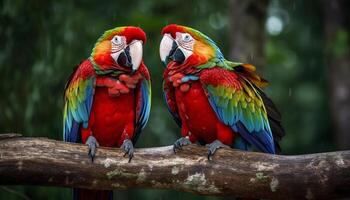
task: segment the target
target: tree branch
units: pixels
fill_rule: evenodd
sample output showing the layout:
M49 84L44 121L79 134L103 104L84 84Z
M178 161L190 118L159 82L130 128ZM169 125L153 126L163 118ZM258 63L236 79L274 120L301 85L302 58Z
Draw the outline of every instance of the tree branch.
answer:
M176 154L172 152L172 146L155 148L137 149L130 164L127 158L123 158L123 153L120 149L104 148L99 148L93 164L87 157L87 147L83 145L68 143L42 138L29 138L12 135L6 138L3 134L0 138L0 185L19 184L41 185L98 189L156 188L161 189L172 189L206 195L226 195L240 197L278 199L325 199L350 196L350 151L346 151L294 156L282 156L239 151L230 149L220 149L210 162L206 159L207 149L196 145L192 145L185 147Z

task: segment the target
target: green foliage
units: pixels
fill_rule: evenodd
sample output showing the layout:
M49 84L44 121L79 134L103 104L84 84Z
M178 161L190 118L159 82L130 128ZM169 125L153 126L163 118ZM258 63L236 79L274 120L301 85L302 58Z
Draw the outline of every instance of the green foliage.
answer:
M282 143L283 154L296 154L318 152L330 150L334 147L332 141L329 108L329 96L327 88L328 70L327 71L324 55L326 45L324 41L323 22L320 18L322 14L321 2L309 2L295 1L282 4L278 1L273 1L270 7L271 15L276 15L284 20L284 29L279 36L269 36L266 51L267 61L268 65L264 71L267 79L271 82L270 86L267 90L282 112L284 126L286 130L287 134Z
M341 29L339 30L337 30L335 38L336 39L329 44L327 44L331 47L330 51L338 58L344 56L344 55L349 49L349 45L348 47L349 41L349 31L348 31Z
M134 0L78 1L63 0L59 1L31 0L2 0L0 4L0 42L2 46L0 50L0 93L0 132L17 132L36 137L41 136L62 140L63 87L74 66L89 56L95 42L105 30L118 26L133 25L142 27L149 37L145 47L144 59L152 74L152 87L153 93L151 119L137 146L144 147L167 145L172 144L181 132L168 113L162 97L161 86L163 68L158 55L161 28L166 24L175 23L191 26L202 31L216 41L227 58L229 50L229 38L233 33L228 33L228 1L171 1L163 0L141 1ZM271 83L267 91L280 109L283 115L283 121L287 134L282 144L284 154L318 152L333 149L328 107L327 74L324 58L325 43L324 43L320 1L272 1L269 10L270 15L281 14L285 26L280 34L267 36L266 52L268 65L259 69ZM204 197L175 191L153 190L143 190L118 191L116 196L121 199L216 199L213 197ZM70 190L61 188L28 186L15 186L10 188L22 193L32 199L69 199ZM338 39L330 48L337 56L346 50L349 36L347 32L340 30ZM20 197L0 188L0 199L21 199Z

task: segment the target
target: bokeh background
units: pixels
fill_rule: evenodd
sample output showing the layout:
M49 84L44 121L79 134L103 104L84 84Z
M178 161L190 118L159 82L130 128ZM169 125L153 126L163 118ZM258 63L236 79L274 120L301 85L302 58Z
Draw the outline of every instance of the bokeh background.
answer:
M45 137L62 140L62 124L63 90L65 83L74 66L89 56L96 40L106 30L117 26L130 25L143 27L148 37L143 59L151 71L153 96L151 117L146 130L139 140L137 147L147 147L169 145L178 137L180 130L172 120L162 99L161 83L163 68L159 58L158 48L161 37L160 32L162 27L170 23L176 23L193 27L200 30L215 40L227 58L237 61L251 63L257 66L259 72L270 81L270 86L266 91L274 101L283 115L283 123L287 134L282 143L283 154L302 154L345 149L350 149L350 136L348 132L350 121L350 69L349 32L350 22L349 1L341 0L308 1L298 0L245 0L217 1L203 0L199 1L139 0L74 1L70 0L53 1L41 0L0 0L0 133L17 132L29 137ZM0 199L69 199L71 191L65 188L26 186L0 186ZM118 191L115 199L216 199L216 197L203 197L178 191L137 189L139 190Z

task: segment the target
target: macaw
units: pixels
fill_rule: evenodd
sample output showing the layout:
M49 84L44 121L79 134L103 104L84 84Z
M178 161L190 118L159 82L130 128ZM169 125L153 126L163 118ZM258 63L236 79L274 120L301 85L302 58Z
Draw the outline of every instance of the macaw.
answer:
M108 147L121 147L129 157L129 163L133 156L135 144L146 124L149 118L151 102L151 90L150 75L142 59L143 49L143 45L146 41L146 36L142 29L137 27L127 26L125 27L119 27L106 31L97 41L93 49L90 57L82 62L74 71L71 75L65 87L65 102L63 114L63 135L64 141L78 143L83 143L88 145L88 155L92 162L96 153L97 147L101 146ZM80 189L74 189L74 199L108 199L112 198L112 191L104 191Z
M162 33L163 37L160 44L160 57L166 68L163 75L163 90L167 106L174 119L181 128L182 137L174 142L174 153L183 146L196 142L208 145L208 160L219 148L228 147L249 151L259 151L274 154L280 152L280 147L278 143L284 134L284 130L281 124L281 116L274 104L261 89L268 85L266 80L258 76L253 65L227 61L214 41L199 31L189 27L172 24L163 28Z

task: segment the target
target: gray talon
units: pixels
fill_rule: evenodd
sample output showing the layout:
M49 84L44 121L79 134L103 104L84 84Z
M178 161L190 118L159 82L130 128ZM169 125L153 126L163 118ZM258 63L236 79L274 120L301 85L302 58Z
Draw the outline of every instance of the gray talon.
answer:
M130 162L133 157L134 152L134 148L131 140L127 139L125 140L124 140L122 145L121 147L124 151L124 153L125 151L124 158L127 154L129 158L129 160L128 162Z
M212 155L213 156L217 150L217 149L222 148L228 148L230 147L224 144L220 141L219 140L215 140L215 141L205 146L208 146L208 160L212 160L210 159Z
M95 155L97 151L98 146L99 148L99 143L97 141L95 137L91 136L89 136L85 144L88 145L88 155L92 162L93 162Z
M173 150L175 154L176 152L177 149L182 149L182 146L190 145L191 143L191 142L188 138L184 137L182 137L180 138L174 142L173 146Z

